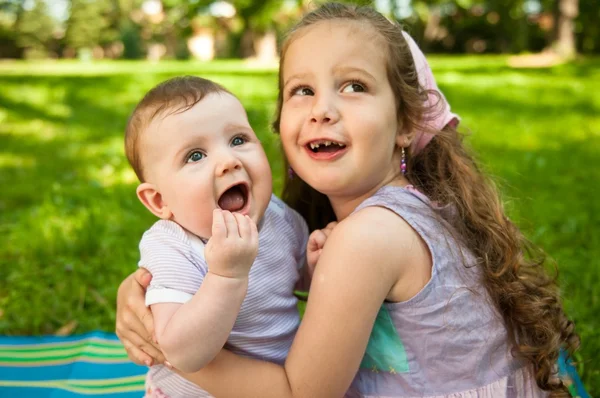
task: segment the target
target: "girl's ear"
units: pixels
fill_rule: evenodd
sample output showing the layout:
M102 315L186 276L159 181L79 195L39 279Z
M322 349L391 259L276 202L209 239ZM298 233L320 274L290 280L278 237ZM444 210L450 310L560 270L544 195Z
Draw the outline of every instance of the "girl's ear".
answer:
M409 130L411 131L405 131L408 130L404 128L404 121L401 117L398 121L396 139L396 145L400 148L409 148L416 135L415 127Z
M137 195L139 199L146 208L151 212L158 217L162 219L169 219L172 217L172 213L167 205L164 201L161 194L154 185L146 182L139 184L136 190Z
M415 135L414 133L408 133L401 131L399 131L396 136L396 143L399 148L403 148L402 147L406 148L410 147Z

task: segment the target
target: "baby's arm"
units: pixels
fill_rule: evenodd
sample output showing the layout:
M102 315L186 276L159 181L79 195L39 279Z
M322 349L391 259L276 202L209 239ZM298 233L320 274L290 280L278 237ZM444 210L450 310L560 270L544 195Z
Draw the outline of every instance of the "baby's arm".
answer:
M173 366L186 372L194 372L199 370L213 359L223 347L232 329L247 290L247 278L230 278L214 275L209 272L204 279L201 287L191 300L184 304L174 303L163 303L151 305L155 323L157 340L166 358Z
M216 210L213 215L213 235L207 244L205 250L205 256L208 266L208 272L205 276L200 287L190 300L182 304L175 297L174 302L162 302L151 305L154 318L157 340L166 358L174 367L187 372L197 371L211 361L223 347L232 329L247 291L249 270L256 256L258 248L258 234L256 226L249 217Z

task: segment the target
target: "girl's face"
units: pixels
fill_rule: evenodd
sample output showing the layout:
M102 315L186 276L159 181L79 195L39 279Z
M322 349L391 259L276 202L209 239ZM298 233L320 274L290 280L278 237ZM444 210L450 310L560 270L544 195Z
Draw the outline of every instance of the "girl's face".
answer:
M285 153L294 171L313 188L331 197L356 197L372 191L392 181L400 174L400 156L397 144L402 142L398 132L398 123L394 96L388 80L386 66L386 51L381 38L372 27L350 21L325 21L308 27L298 33L286 52L283 66L283 101L281 114L280 133Z

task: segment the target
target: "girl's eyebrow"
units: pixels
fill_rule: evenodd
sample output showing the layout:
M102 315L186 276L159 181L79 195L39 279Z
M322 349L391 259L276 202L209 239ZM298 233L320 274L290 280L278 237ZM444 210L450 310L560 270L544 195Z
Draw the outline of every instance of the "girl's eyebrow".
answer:
M361 74L369 79L373 81L378 80L374 76L362 68L349 66L336 66L333 70L334 74L356 73ZM302 80L306 78L306 77L310 75L309 73L299 73L291 76L285 81L283 87L287 87L293 80Z
M376 78L371 74L364 69L363 68L348 66L336 66L333 71L337 74L354 73L358 73L363 75L372 80L376 81Z
M287 79L285 81L283 87L285 88L291 81L296 80L301 80L306 78L309 74L310 73L298 73L291 76Z

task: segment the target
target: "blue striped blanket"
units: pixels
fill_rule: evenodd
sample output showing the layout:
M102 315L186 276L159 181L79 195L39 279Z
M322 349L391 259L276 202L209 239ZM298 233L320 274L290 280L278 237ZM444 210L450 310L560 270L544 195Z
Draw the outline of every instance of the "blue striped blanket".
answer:
M68 337L0 337L0 397L72 398L86 396L124 398L142 397L144 393L144 381L147 368L133 364L128 358L123 347L114 334L93 332L87 334Z
M146 367L136 365L130 362L123 347L114 334L99 332L93 332L81 335L66 337L47 336L41 337L0 337L0 398L16 397L23 398L71 398L89 396L97 398L111 397L116 398L130 398L143 396ZM574 367L561 352L558 364L561 377L565 380L573 397L589 398Z

